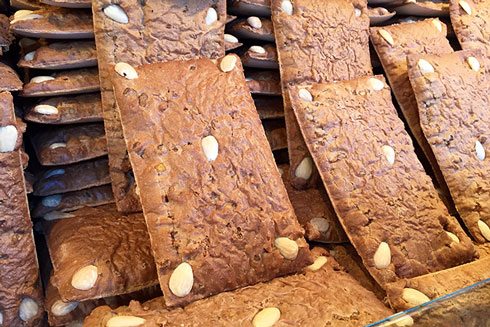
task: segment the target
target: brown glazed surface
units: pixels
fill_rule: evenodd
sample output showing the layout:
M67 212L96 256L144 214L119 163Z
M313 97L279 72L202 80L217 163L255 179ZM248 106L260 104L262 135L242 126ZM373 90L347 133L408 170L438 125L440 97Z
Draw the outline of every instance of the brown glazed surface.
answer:
M30 82L25 85L23 90L20 96L27 97L53 96L94 92L100 90L98 72L97 68L85 68L83 69L73 70L58 72L54 73L54 80L50 80L38 83Z
M92 19L92 15L89 9L71 9L52 6L46 6L36 11L33 14L40 14L42 18L23 20L18 21L10 25L10 30L17 35L36 38L67 39L94 38ZM12 16L10 20L14 20Z
M110 178L107 158L101 158L90 161L87 161L66 166L54 167L46 170L39 174L34 187L35 188L34 195L39 196L43 196L80 190L101 185L110 184Z
M439 56L433 55L416 55L408 57L408 71L417 101L421 127L427 140L430 145L450 191L456 207L461 217L474 239L481 243L487 241L481 233L477 222L481 220L490 225L490 164L488 156L481 162L477 157L475 150L475 143L478 139L484 149L489 147L490 141L488 137L490 133L490 114L486 108L490 108L490 62L480 50L467 50ZM429 62L434 67L435 73L423 74L417 65L420 58ZM477 73L470 66L467 60L470 56L477 59L481 67Z
M44 315L43 308L42 291L40 285L36 252L32 231L32 227L26 193L23 171L19 149L21 142L17 142L16 148L11 152L0 153L0 256L1 260L0 281L0 312L3 317L3 326L16 326L37 327L44 323L42 319ZM17 126L13 110L12 96L7 92L0 92L0 127L12 125ZM20 319L18 312L21 301L25 298L32 298L39 306L37 315L26 322Z
M432 18L426 20L409 23L404 23L381 27L375 27L371 28L371 39L392 88L394 94L406 121L415 139L422 149L430 164L440 187L447 193L447 187L434 155L421 130L416 100L409 79L407 69L407 55L412 54L438 54L449 53L454 52L446 38L446 25L441 22L442 30L440 32L433 22L439 19ZM394 45L390 45L378 32L382 29L386 31L393 37Z
M99 123L91 123L89 124L71 125L59 126L55 127L47 126L35 134L31 135L31 139L38 159L41 164L45 166L50 166L70 164L103 156L107 154L107 146L105 137L103 124ZM51 150L50 146L55 143L66 143L66 147L58 147Z
M242 64L246 67L258 68L273 69L278 69L278 59L276 47L274 44L267 44L261 45L264 49L266 53L259 53L251 51L250 48L241 55Z
M245 82L239 58L231 54L237 61L233 70L225 74L219 67L222 62L207 59L154 64L135 68L139 77L129 80L113 72L115 92L121 115L125 139L138 186L156 260L161 286L168 305L183 305L211 295L268 280L281 275L292 273L311 263L311 255L279 174L260 120ZM192 291L184 297L176 297L169 289L169 279L176 266L186 261L193 269L194 281ZM286 237L295 241L299 249L297 257L292 260L285 259L273 245L276 237ZM220 145L217 159L209 163L203 152L200 140L212 134ZM163 78L169 74L175 78Z
M26 109L24 117L25 120L44 124L68 124L92 122L102 121L103 119L100 93L89 93L80 95L55 97L43 99L34 105ZM33 110L38 105L50 105L55 107L59 110L57 114L41 114Z
M344 82L294 86L289 88L294 110L306 141L340 221L368 270L381 286L401 278L409 278L456 266L474 259L477 255L472 243L455 218L449 215L445 206L439 197L429 177L425 172L414 151L412 142L392 103L390 90L381 76L375 76L385 87L377 92L371 85L371 76ZM384 269L375 268L374 255L382 241L390 246L390 264ZM298 90L305 87L312 95L315 101L307 102L298 98ZM391 146L395 155L394 163L390 164L381 149L385 146ZM453 233L459 238L460 244L451 240L446 231Z
M105 185L87 189L49 196L50 204L46 205L42 202L45 198L40 199L32 212L32 217L42 217L49 213L54 211L59 212L67 212L76 210L86 206L95 207L106 204L113 203L114 201L112 190L110 185Z
M23 84L19 78L16 72L9 66L5 64L0 62L0 91L17 91L22 90L23 86Z
M226 17L226 5L225 0L174 0L170 1L152 0L142 1L122 0L117 2L129 18L128 24L120 24L107 17L103 12L104 8L113 2L109 0L93 0L93 12L102 94L102 101L107 141L109 146L109 162L113 189L118 209L123 212L130 212L141 211L140 199L135 192L135 186L124 140L119 114L116 108L113 93L113 87L110 81L110 66L119 62L125 62L132 65L137 65L175 60L194 59L201 57L218 57L224 55L224 28ZM211 7L215 8L218 14L218 21L209 26L205 24L206 11Z
M263 17L259 17L262 24L262 28L255 28L251 26L248 22L246 18L241 19L237 19L232 22L228 24L226 29L228 33L234 35L240 39L248 39L266 41L270 42L274 42L274 31L272 22L270 18Z
M369 50L369 17L364 13L357 18L355 14L355 8L363 10L367 6L365 0L331 0L327 2L322 0L295 0L293 6L293 15L286 14L281 8L282 0L272 0L272 17L275 28L275 34L282 82L290 164L290 179L293 186L298 189L304 189L315 186L319 177L315 171L311 178L307 180L295 176L294 172L302 160L309 155L308 151L291 108L289 97L286 93L287 86L305 82L318 82L346 80L372 74Z
M315 187L310 188L306 190L296 190L291 184L289 180L289 165L281 165L282 172L282 178L287 190L289 198L291 202L299 222L305 230L306 234L306 238L310 241L314 241L328 243L334 243L349 242L341 226L325 191L324 186L320 183ZM320 231L309 222L314 218L325 218L328 222L328 229L325 231Z
M37 69L62 69L79 68L97 66L97 58L95 45L95 41L70 41L66 42L58 42L43 46L37 49L32 60L24 60L22 57L17 66Z
M465 0L470 6L472 15L468 15L459 4L459 0L450 0L450 15L452 24L456 35L463 50L480 49L486 52L486 55L490 55L490 0Z
M45 222L45 229L48 247L54 271L52 281L53 285L57 287L61 298L65 301L81 301L129 293L140 290L158 283L155 265L151 251L150 242L143 214L124 215L118 212L113 204L96 208L84 208L72 213L73 217ZM82 291L73 287L71 283L73 275L80 269L89 265L93 265L97 267L98 276L95 284L91 289Z
M97 308L85 321L84 327L105 327L107 321L112 317L118 315L131 315L144 318L146 322L140 327L149 327L164 326L169 327L192 326L214 326L218 327L233 326L251 327L254 316L263 309L269 307L277 307L280 311L280 318L274 327L303 326L357 327L373 323L394 313L382 304L373 294L365 289L339 266L323 249L315 248L313 252L315 257L322 255L327 257L327 261L320 270L314 272L306 269L301 273L294 275L275 279L267 283L263 283L231 292L222 293L210 298L198 301L182 309L169 310L165 308L163 298L158 298L142 305L133 301L129 307L123 307L113 310L106 306Z

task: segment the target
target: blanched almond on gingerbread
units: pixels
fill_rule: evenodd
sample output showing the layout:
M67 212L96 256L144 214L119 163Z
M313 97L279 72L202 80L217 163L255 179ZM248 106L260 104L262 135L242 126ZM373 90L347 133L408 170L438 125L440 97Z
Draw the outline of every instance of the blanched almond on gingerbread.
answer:
M281 314L280 310L277 308L273 307L269 307L261 310L254 317L252 323L253 327L272 327L273 325L279 321Z
M42 83L48 81L54 80L55 78L51 76L35 76L37 77L33 77L30 81L30 83Z
M52 195L44 197L42 200L42 202L43 206L48 207L57 207L60 203L62 199L62 195L58 194L54 195Z
M201 142L203 152L205 156L209 163L210 162L216 160L217 157L219 152L219 145L215 137L211 135L204 137Z
M247 19L248 24L252 27L258 29L262 27L262 23L259 17L252 16Z
M18 313L19 317L25 322L29 321L31 319L37 315L39 310L39 305L33 299L29 298L24 298L21 302Z
M310 224L317 230L320 232L327 232L330 226L328 220L322 217L316 217L310 220Z
M434 72L434 68L427 60L423 59L419 59L418 64L418 66L420 70L423 74L429 73L433 73Z
M194 283L193 272L192 268L187 262L183 262L173 271L170 277L169 282L169 289L175 296L179 297L183 297L187 295L191 292Z
M295 176L299 178L304 178L302 179L308 180L311 176L313 172L313 162L311 158L309 157L305 157L300 163L295 170Z
M454 242L459 243L460 243L460 240L459 239L455 234L448 231L446 231L446 233Z
M297 257L299 250L299 248L296 242L286 237L280 237L276 238L274 243L276 247L279 251L281 255L285 258L289 260L293 260Z
M105 7L103 11L105 15L117 23L126 24L130 21L127 15L121 7L115 4L108 5L110 6Z
M211 8L208 9L205 20L206 25L211 25L218 20L218 15L215 9L211 7Z
M116 316L109 319L106 324L106 327L135 327L143 325L146 321L145 319L139 317L133 316Z
M477 71L479 71L481 66L477 58L471 56L467 58L467 61L472 70Z
M313 101L313 97L311 93L306 89L301 89L298 91L298 95L301 100L308 102L312 102Z
M53 315L58 316L64 316L71 312L77 308L79 304L78 302L64 302L61 300L57 300L51 307L51 311Z
M385 86L384 82L376 78L370 78L369 81L370 87L376 91L378 91L382 90Z
M1 153L10 152L14 150L17 142L18 132L15 126L11 125L6 126L0 127L0 151Z
M115 64L115 71L120 75L130 80L138 78L138 75L135 69L130 65L126 63L122 62Z
M292 1L287 0L283 0L285 1L282 1L281 6L282 11L289 15L292 15L293 13L293 6L291 2Z
M250 51L254 53L264 54L267 51L261 46L254 45L249 48L249 52Z
M63 148L67 147L67 144L64 142L56 142L54 143L53 143L49 145L49 149L52 149Z
M482 144L477 139L475 142L475 152L478 159L478 160L483 161L485 158L486 157L485 150Z
M356 8L354 8L355 15L356 17L360 17L362 13L362 11L360 9Z
M220 65L220 69L224 72L229 72L233 70L235 66L238 58L233 55L227 55L221 60Z
M419 291L412 288L404 288L402 292L402 299L408 303L413 306L417 306L430 301L430 299L423 293Z
M380 29L378 32L382 38L392 46L394 45L394 41L390 33L387 31L383 29Z
M46 105L45 104L41 105L38 105L34 107L33 111L40 114L47 115L53 115L58 114L58 109L55 107L50 105Z
M26 61L30 61L33 60L35 55L36 51L32 51L28 53L24 56L24 60Z
M433 19L432 22L432 24L436 27L439 32L442 32L442 23L437 19Z
M473 14L472 13L472 11L471 7L468 2L464 1L465 0L460 0L459 3L460 7L469 15Z
M72 277L71 284L74 288L82 291L86 291L92 289L95 284L98 278L98 271L96 266L92 265L87 266L83 267L77 271L75 273Z
M317 257L312 265L306 267L307 269L312 271L316 271L322 268L327 261L328 260L327 257L323 256L318 256L320 257Z
M392 165L394 164L395 160L395 153L394 149L390 146L386 145L383 145L381 151L382 149L383 154L388 162Z
M379 269L384 269L388 267L391 263L391 251L388 243L382 241L379 245L377 250L374 255L374 259L375 267Z
M232 43L238 43L239 41L236 37L230 34L226 34L225 32L224 36L224 40L227 42Z
M484 238L488 241L490 241L490 230L489 226L484 222L485 221L479 220L477 224L478 224L479 229Z

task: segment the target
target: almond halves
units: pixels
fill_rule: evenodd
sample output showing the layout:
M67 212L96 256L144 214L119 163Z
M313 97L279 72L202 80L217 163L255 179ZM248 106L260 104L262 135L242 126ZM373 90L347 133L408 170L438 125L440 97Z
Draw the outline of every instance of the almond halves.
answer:
M175 269L170 277L169 282L169 289L175 296L179 297L183 297L189 294L192 289L194 281L192 268L187 262L183 262Z
M257 313L253 319L252 323L253 327L271 327L280 319L281 313L279 309L274 307L270 307L264 309Z
M297 243L294 241L286 237L279 237L277 238L276 238L274 243L276 247L279 251L283 257L289 260L293 260L297 257L299 249Z

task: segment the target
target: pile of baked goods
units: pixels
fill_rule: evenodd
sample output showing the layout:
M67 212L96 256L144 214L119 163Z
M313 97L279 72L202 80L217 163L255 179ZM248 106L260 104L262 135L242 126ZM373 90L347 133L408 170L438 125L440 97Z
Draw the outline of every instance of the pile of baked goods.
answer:
M76 0L12 0L0 20L0 106L0 326L132 327L137 326L365 326L384 319L383 326L477 326L490 319L488 297L474 296L474 304L460 303L459 311L444 310L430 317L409 312L397 314L490 278L490 164L486 154L490 129L490 0Z

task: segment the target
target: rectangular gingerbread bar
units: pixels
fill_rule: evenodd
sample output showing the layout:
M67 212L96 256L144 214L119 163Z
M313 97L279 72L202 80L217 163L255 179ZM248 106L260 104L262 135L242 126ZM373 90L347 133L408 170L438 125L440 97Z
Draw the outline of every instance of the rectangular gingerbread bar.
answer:
M134 68L128 65L114 66L113 80L126 142L138 187L152 243L162 289L168 306L183 305L205 297L295 272L312 261L309 249L288 198L260 120L245 82L241 64L237 55L229 55L219 60L206 59L145 65ZM169 73L175 78L166 79Z
M462 49L466 50L477 49L482 49L486 55L490 55L490 0L450 0L450 16L453 27Z
M94 34L92 20L92 15L90 9L73 9L50 6L45 6L37 11L19 10L10 18L10 29L15 35L37 38L60 39L76 39L93 38Z
M119 0L117 5L108 0L93 0L93 13L102 95L102 101L106 133L109 149L109 162L114 194L118 208L122 212L142 211L139 198L135 191L136 187L132 180L132 173L123 136L119 115L116 109L112 85L110 81L110 66L120 62L125 62L131 65L206 57L216 57L224 55L224 28L226 17L226 0L198 0L172 1L150 0L140 2L129 0Z
M490 241L490 182L487 177L490 173L490 162L485 153L490 141L487 137L490 133L490 114L486 108L490 108L490 62L481 50L466 50L443 55L412 55L408 57L408 73L417 101L421 128L433 152L450 191L457 210L473 238L480 243Z
M110 180L108 164L108 159L105 157L93 160L81 162L66 166L49 168L38 175L34 187L34 195L39 196L46 196L54 194L64 193L72 191L76 191L103 185L110 184Z
M372 276L382 287L387 283L403 278L410 278L463 264L477 257L474 246L455 218L450 215L417 157L411 140L393 105L390 90L381 76L376 76L341 82L291 86L289 90L294 110L309 149L322 178L323 182L344 230Z
M151 326L166 325L203 327L208 326L317 326L344 327L355 327L369 325L394 313L369 291L365 289L339 266L324 249L314 248L315 263L307 268L300 274L275 279L267 283L263 283L231 292L226 292L194 303L182 309L166 309L162 298L158 298L143 304L133 302L127 307L123 307L113 310L106 306L95 309L85 321L84 327L105 327L117 322L124 325L137 321L143 326Z
M87 40L83 41L73 41L57 42L42 46L35 50L27 53L25 55L18 63L19 67L38 69L66 69L81 68L97 66L97 57L95 43L93 40Z
M349 242L340 224L333 208L322 184L305 190L296 190L291 184L289 180L289 165L279 165L281 175L289 197L299 222L305 230L306 237L309 241L313 241L325 243L338 243Z
M434 155L421 130L416 100L409 79L407 69L407 54L440 54L454 52L445 36L447 28L439 19L433 18L420 21L396 24L382 27L375 27L371 28L371 39L393 91L405 119L412 134L427 158L438 183L443 191L447 194L447 187Z
M108 205L95 208L84 208L72 213L72 218L44 221L45 232L49 251L53 267L52 283L56 287L63 301L82 301L134 292L158 284L157 276L149 239L144 217L141 213L125 215L118 212L115 205Z
M318 180L317 175L309 164L311 159L290 105L289 97L286 93L287 86L309 81L318 82L346 80L372 74L369 50L369 18L364 9L367 7L366 1L334 0L329 1L317 0L295 0L290 8L283 6L283 0L272 0L272 18L274 25L283 92L285 114L288 137L288 147L290 162L290 181L294 188L303 189L314 186Z
M30 136L38 159L41 164L45 166L52 166L69 164L91 159L107 155L107 145L105 137L103 124L99 123L91 123L87 124L71 125L41 128Z
M28 121L44 124L68 124L94 122L103 121L101 98L100 93L89 93L80 95L54 97L46 98L25 109L24 119Z
M387 295L388 300L393 308L397 310L407 310L413 307L463 289L474 284L490 278L490 274L488 268L490 264L490 257L488 256L476 261L459 266L437 272L408 279L404 279L386 285Z
M66 214L66 212L74 211L84 207L95 207L107 204L114 203L114 199L111 187L110 185L103 185L82 190L58 194L51 195L41 198L32 212L32 217L42 217L46 220L53 220L72 217L72 214Z
M20 95L24 97L58 96L63 95L86 93L98 91L100 90L98 69L96 67L92 68L87 68L65 71L59 71L49 76L36 76L30 79L28 83L24 85L24 89Z
M21 133L18 129L13 109L13 98L9 92L0 92L0 212L0 254L1 260L0 281L0 318L3 326L16 326L35 327L42 326L44 314L42 292L38 270L39 270L25 186L23 171L19 149L21 145Z

